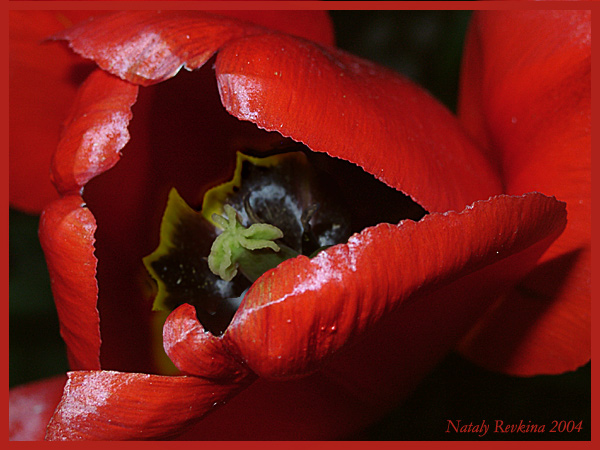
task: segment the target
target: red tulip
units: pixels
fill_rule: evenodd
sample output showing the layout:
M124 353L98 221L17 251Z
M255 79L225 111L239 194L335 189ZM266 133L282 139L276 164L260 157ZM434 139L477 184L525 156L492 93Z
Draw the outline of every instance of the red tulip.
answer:
M579 249L577 265L585 266L589 251L589 199L590 15L576 13L558 30L546 24L556 16L544 12L507 16L490 13L477 14L467 54L462 118L486 154L473 144L457 120L423 90L394 73L331 47L331 35L317 26L298 38L294 34L304 20L281 22L279 14L266 19L270 29L200 12L124 12L77 25L56 36L103 69L94 71L79 90L52 161L52 179L61 197L45 207L39 230L72 369L60 403L48 427L47 439L149 439L175 435L193 425L189 438L336 438L372 421L405 396L423 375L471 330L461 349L484 363L479 345L494 335L493 315L502 311L497 302L543 258L534 274L544 271L557 255ZM174 185L190 203L201 200L204 190L228 178L236 150L270 151L282 142L282 136L305 145L311 151L354 163L383 184L405 193L431 214L420 220L372 226L309 259L300 255L267 272L252 285L227 330L220 336L204 331L193 306L182 304L169 315L163 330L164 350L184 376L153 375L151 315L143 288L144 272L140 260L155 249L166 190ZM557 373L573 369L589 360L589 292L583 292L590 276L576 266L573 291L553 302L540 330L532 328L538 339L511 339L494 368L517 373ZM509 25L531 34L530 21L545 39L522 39L524 75L511 81L512 71L496 81L495 59L474 68L475 50L509 56L500 37ZM512 87L546 102L530 114L505 92ZM581 169L558 187L552 167L555 155ZM559 240L566 223L565 203L536 192L564 195L569 213L574 202L575 217ZM215 54L214 67L175 76L180 68L199 69ZM574 163L564 149L574 136L579 137ZM502 317L503 326L519 331L523 321ZM564 46L546 46L549 33L559 33ZM556 114L568 113L568 127L552 126ZM567 338L555 330L570 318L574 322ZM515 115L519 125L514 128L501 119ZM564 315L573 304L578 317ZM532 362L523 363L522 352L532 355ZM468 119L473 110L485 120ZM480 37L476 33L480 22L486 22ZM574 261L558 257L561 267ZM563 344L576 340L577 349ZM532 174L531 185L522 174Z

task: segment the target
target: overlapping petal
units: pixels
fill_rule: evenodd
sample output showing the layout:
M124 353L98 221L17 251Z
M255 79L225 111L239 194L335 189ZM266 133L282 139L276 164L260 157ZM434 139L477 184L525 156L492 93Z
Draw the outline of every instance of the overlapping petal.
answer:
M138 87L109 75L105 72L97 70L91 74L79 91L70 114L65 121L65 128L53 158L51 176L53 182L60 194L80 193L89 180L114 166L120 157L120 151L129 140L128 125L132 115L130 107L136 102Z
M354 162L387 184L409 194L428 210L436 211L459 210L474 201L500 192L500 181L486 160L464 135L454 117L433 98L402 77L348 54L291 36L241 24L219 17L203 14L128 12L68 30L56 37L67 40L75 51L96 61L104 69L134 83L145 85L171 78L182 67L198 69L217 51L216 73L223 104L234 116L306 144L313 150Z
M89 440L158 439L168 437L190 425L235 394L246 382L219 383L202 378L182 376L176 377L107 371L83 371L69 373L62 399L49 425L46 440Z
M577 368L590 359L591 213L591 11L538 11L475 13L467 45L462 80L460 116L467 128L489 153L502 172L506 193L515 194L536 190L554 195L567 203L569 223L565 232L542 258L542 265L506 297L470 337L462 349L466 355L487 367L516 374L559 373ZM512 333L504 333L508 325Z
M466 137L450 112L423 90L397 74L338 50L296 40L283 35L260 35L237 40L219 51L215 68L223 104L231 114L243 120L248 120L269 131L275 131L305 144L314 151L328 154L357 164L383 182L408 194L428 211L462 210L469 203L501 192L497 174L492 171L487 161Z
M165 351L173 363L184 373L219 379L239 378L249 372L248 368L244 366L229 353L222 340L213 335L205 330L198 320L195 309L192 305L183 304L170 314L165 323L163 334Z
M134 83L142 85L148 85L173 77L182 67L191 70L199 68L221 47L228 41L248 35L271 33L268 29L243 21L230 19L224 16L190 11L125 11L71 28L56 36L60 38L67 39L74 50L83 56L92 59L102 68ZM325 23L322 16L314 15L318 20L305 30L296 29L286 30L327 42L331 40L330 28L322 27ZM269 26L277 22L273 20L266 20ZM266 14L267 19L273 18L272 14ZM296 24L309 22L301 19Z
M91 212L85 206L83 199L78 195L68 195L57 200L44 210L40 220L40 239L46 258L60 323L60 332L66 344L70 364L72 368L100 369L99 359L100 345L99 316L96 306L98 290L96 278L97 261L94 255L94 249L96 222Z

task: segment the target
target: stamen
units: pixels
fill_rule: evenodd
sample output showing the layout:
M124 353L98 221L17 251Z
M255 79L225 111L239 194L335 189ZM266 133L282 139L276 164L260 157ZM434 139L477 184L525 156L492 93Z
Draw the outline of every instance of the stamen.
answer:
M241 224L237 213L229 204L224 206L225 217L214 213L212 219L223 231L213 243L208 260L209 269L225 281L231 281L237 274L239 269L252 283L266 271L277 266L282 261L298 255L298 253L284 246L284 250L274 241L283 237L283 232L278 228L272 225L263 223L254 223L247 229Z

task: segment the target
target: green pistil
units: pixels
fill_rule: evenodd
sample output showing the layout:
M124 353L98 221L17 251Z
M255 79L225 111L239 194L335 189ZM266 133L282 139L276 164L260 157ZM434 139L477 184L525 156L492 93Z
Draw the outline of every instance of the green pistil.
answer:
M287 247L279 245L273 241L283 238L283 232L278 228L272 225L263 223L254 224L247 228L242 225L234 208L229 205L224 205L225 217L214 213L211 220L224 231L213 242L208 260L208 264L211 271L226 281L232 280L236 275L239 269L244 276L253 282L268 270L275 267L284 260L297 256L298 253Z

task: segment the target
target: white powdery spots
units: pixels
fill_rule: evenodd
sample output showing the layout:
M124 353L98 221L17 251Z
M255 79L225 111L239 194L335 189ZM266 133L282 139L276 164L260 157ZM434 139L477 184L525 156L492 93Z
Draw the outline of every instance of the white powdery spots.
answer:
M280 185L273 183L267 183L253 189L250 199L251 207L257 210L261 208L257 204L263 199L267 199L270 201L276 202L281 205L282 209L289 212L294 217L299 217L302 215L302 211L294 200L292 200L284 188Z
M337 243L339 236L339 232L341 225L335 223L331 225L331 228L326 230L319 235L318 240L320 247L325 247L333 245Z
M226 298L231 297L234 295L232 283L221 279L218 279L214 284L214 286L217 290L219 294L222 298Z
M360 248L364 247L369 245L372 241L370 234L364 233L352 235L348 240L347 245L348 250L347 261L347 265L353 273L357 271L357 255Z
M231 97L228 99L230 104L226 107L231 113L231 106L236 105L237 107L236 117L242 120L254 121L258 119L260 111L256 106L256 99L263 91L263 85L257 80L239 75L222 75L221 77L225 82L226 89ZM222 92L222 97L224 97L225 92Z
M82 137L80 149L85 153L85 157L80 159L85 162L81 168L81 175L84 179L78 181L85 182L97 175L102 171L111 168L117 162L120 150L126 145L130 137L127 128L129 121L129 114L124 112L115 112L108 117L102 122L88 129ZM112 147L112 152L108 154L107 149Z
M259 186L254 190L253 194L255 198L270 198L282 201L286 199L286 192L282 186L271 183L265 184Z
M175 347L179 344L185 343L191 340L196 340L200 328L197 319L190 317L180 318L181 322L177 328L177 333L169 333L169 337L163 339L163 343L164 349L167 354ZM162 330L164 334L166 328Z
M97 414L97 409L105 406L109 400L111 396L116 394L114 383L107 381L108 372L93 372L86 375L85 379L78 385L74 386L71 377L67 382L64 390L67 394L62 403L62 407L60 410L62 417L61 422L68 423L77 419Z
M323 251L311 260L311 265L316 268L311 271L307 277L294 287L292 295L297 295L309 291L314 291L319 289L325 284L334 281L341 282L343 277L339 269L334 267L334 262L338 252L330 251Z
M152 79L158 68L166 67L174 65L177 67L175 73L180 69L181 65L178 58L174 55L159 33L151 32L142 32L133 37L129 37L125 43L121 44L114 44L107 48L98 56L102 59L110 62L110 68L111 72L119 74L122 78L130 71L141 77L148 79ZM131 55L137 55L132 62Z

